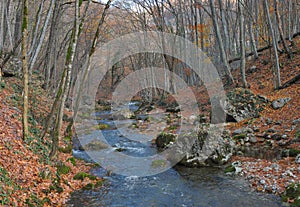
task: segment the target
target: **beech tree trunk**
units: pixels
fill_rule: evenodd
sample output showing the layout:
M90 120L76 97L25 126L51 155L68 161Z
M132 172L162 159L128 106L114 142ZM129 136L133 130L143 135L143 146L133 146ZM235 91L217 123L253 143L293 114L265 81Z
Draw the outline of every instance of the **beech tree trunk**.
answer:
M274 71L275 75L274 80L275 78L274 84L274 88L277 89L281 86L280 70L279 59L277 49L278 51L277 44L274 30L273 29L272 23L269 11L269 6L267 0L263 0L264 6L265 11L267 19L269 32L271 34L272 38L272 44L274 53L275 63L275 67Z
M23 122L22 120L23 126L23 139L26 140L29 134L28 123L28 107L29 83L29 77L28 64L27 49L28 29L28 0L23 0L23 15L22 34L22 50L23 78L23 88L24 86L23 93Z
M215 8L215 1L213 0L209 0L209 2L211 10L211 15L213 22L214 29L215 31L216 37L219 47L221 60L225 67L225 73L229 84L231 84L235 81L234 80L231 74L231 69L228 63L226 54L224 46L221 35L218 24L216 11Z
M242 0L238 0L238 12L239 16L240 30L240 51L241 55L240 68L241 76L244 89L245 88L247 88L247 84L245 70L246 63L245 56L245 33L244 26L245 28L244 19L244 14L243 9Z

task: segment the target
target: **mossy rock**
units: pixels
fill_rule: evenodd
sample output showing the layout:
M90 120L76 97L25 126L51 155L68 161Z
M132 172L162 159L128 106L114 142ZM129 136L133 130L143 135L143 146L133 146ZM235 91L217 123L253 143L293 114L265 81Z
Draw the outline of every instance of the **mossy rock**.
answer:
M287 149L283 151L282 156L285 157L296 157L299 153L300 155L300 150L299 149L295 149L291 148L292 149Z
M91 151L98 151L103 149L107 149L108 147L109 146L104 143L98 140L93 140L93 141L89 143L84 146L83 145L84 150Z
M63 164L58 166L57 167L57 173L61 175L62 174L68 174L70 171L71 170L70 167L67 166Z
M73 178L75 180L84 180L85 178L89 178L91 180L96 180L97 178L97 177L84 172L80 172L76 174Z
M95 125L95 129L98 130L104 130L109 128L110 126L108 124L100 123L96 126Z
M83 187L83 190L93 190L98 188L102 186L103 185L103 181L101 180L102 181L98 181L94 184L95 183L90 183Z
M232 139L239 140L246 138L246 134L239 134L232 137L234 138Z
M226 173L232 173L236 171L235 167L231 165L230 165L226 167L224 171Z
M152 166L154 168L162 168L167 166L167 162L164 160L156 160L152 161L151 167Z
M300 207L300 184L292 183L294 184L291 184L287 187L285 191L282 195L282 200L283 202L287 202L289 200L294 200L294 202L290 205L296 207Z
M59 147L59 151L63 153L70 154L71 153L73 148L72 145L69 145L65 147Z
M156 139L156 144L158 148L164 148L172 142L174 142L176 139L176 135L171 133L167 133L163 132L164 133L159 134L157 138Z

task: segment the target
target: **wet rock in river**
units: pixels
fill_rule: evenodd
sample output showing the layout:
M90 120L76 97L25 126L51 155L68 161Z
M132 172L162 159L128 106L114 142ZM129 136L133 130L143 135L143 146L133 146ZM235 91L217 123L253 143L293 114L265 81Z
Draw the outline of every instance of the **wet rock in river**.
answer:
M98 151L103 149L107 149L108 147L108 145L98 140L94 140L89 143L83 146L83 149L87 151Z
M168 134L167 136L158 136L156 141L156 145L160 148L164 147L168 148L172 147L172 152L167 155L168 159L172 161L175 160L181 160L180 163L181 164L188 167L194 167L209 166L222 165L226 163L232 155L235 148L235 143L231 140L229 136L226 132L222 133L218 133L217 130L212 130L208 131L208 129L201 128L201 130L194 131L181 134L177 136Z

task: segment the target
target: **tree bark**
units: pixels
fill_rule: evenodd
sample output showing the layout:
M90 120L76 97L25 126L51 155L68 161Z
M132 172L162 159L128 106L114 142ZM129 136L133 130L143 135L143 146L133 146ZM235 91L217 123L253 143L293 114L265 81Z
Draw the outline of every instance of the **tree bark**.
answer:
M229 84L231 84L235 81L234 80L231 74L231 69L228 63L226 53L224 47L224 46L219 28L218 24L216 11L215 8L215 4L214 0L209 0L209 2L211 10L211 15L213 22L214 29L215 31L217 41L219 46L220 52L221 60L225 67L225 71L226 77L228 81Z
M23 139L26 140L29 134L28 123L28 105L29 85L29 77L28 64L27 49L28 29L28 0L23 0L23 15L22 34L22 49L23 77L23 86L24 84L23 94Z
M275 81L274 88L277 89L281 86L280 69L279 62L278 51L277 53L278 48L277 47L275 34L273 29L270 15L269 10L269 6L267 0L264 0L263 3L264 3L264 7L267 19L269 31L272 37L272 44L274 52L275 60L275 66L276 68L274 69L275 75Z
M240 51L241 55L240 68L241 76L244 89L245 88L247 88L247 84L245 70L246 63L245 56L245 41L244 18L244 14L243 9L242 0L238 0L238 12L239 16L240 30Z

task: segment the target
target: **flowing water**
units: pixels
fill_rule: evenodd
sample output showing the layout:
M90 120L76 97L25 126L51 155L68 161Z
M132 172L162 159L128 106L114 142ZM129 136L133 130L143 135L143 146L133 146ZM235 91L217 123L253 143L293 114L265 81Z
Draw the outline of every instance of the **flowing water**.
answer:
M187 206L192 207L270 207L276 207L283 206L278 196L267 194L262 194L252 191L246 181L239 177L226 176L221 169L215 168L189 168L177 166L162 173L146 177L130 176L124 176L115 174L111 174L102 168L97 168L93 169L92 174L105 178L104 186L100 189L96 190L81 190L73 193L67 206L81 207L86 206L126 207L148 207L179 206L183 207ZM140 143L127 138L129 136L141 136L133 133L124 136L120 136L119 131L113 128L109 130L103 130L102 132L111 145L117 148L122 148L127 155L134 156L149 156L157 151L150 143ZM85 153L81 151L74 151L74 155L84 159L89 160L89 156ZM108 113L100 113L99 116L103 118L101 122L112 124L110 120L106 119Z

